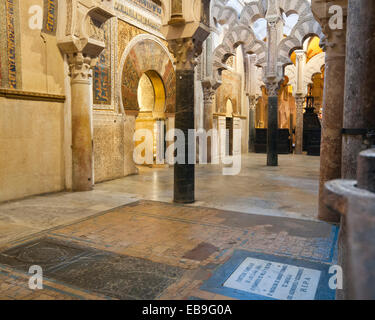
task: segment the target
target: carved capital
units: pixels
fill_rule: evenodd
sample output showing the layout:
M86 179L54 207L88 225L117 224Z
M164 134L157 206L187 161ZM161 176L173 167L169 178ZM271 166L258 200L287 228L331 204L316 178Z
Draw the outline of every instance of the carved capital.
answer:
M325 51L326 51L330 58L345 57L346 53L346 36L347 16L347 12L348 0L312 0L312 11L315 18L320 24L322 28L325 38L321 40L321 45ZM342 8L343 18L343 29L332 29L330 23L333 14L329 12L333 6L337 6Z
M306 54L304 50L296 50L294 51L296 54L296 60L301 63L303 63L305 59L305 56Z
M193 38L184 38L182 39L168 40L168 45L169 49L172 53L174 55L176 68L178 70L193 70L197 63L196 59L199 55L201 53L202 49L201 43L196 43Z
M215 98L216 92L214 89L210 88L203 87L204 99L204 105L212 104L213 103Z
M278 95L281 83L280 81L275 81L273 82L267 82L265 83L267 91L269 97L277 97Z
M75 83L82 83L89 84L91 80L92 74L92 67L96 64L96 60L84 55L85 54L80 53L68 54L68 59L70 75L72 84Z
M295 97L297 112L298 112L302 111L303 113L303 108L305 101L305 96L303 95L296 95Z
M252 96L249 96L249 106L250 110L255 110L258 102L259 100L259 96L254 95L250 95Z
M329 30L324 32L325 34L325 38L321 40L321 44L320 44L323 49L327 54L327 58L345 57L346 55L346 28L345 26L345 30L332 30L328 28Z

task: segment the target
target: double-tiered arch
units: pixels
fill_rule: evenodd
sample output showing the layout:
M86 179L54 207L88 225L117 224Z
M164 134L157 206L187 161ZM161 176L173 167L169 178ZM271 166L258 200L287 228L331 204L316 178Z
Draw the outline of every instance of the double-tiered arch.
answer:
M165 91L165 100L164 113L174 113L176 100L176 77L173 63L173 59L166 46L157 38L151 35L142 34L137 36L129 43L124 52L121 59L118 83L119 104L123 113L140 112L138 97L138 90L140 80L144 74L148 75L151 81L159 88L158 81L162 81ZM151 60L144 57L153 57Z

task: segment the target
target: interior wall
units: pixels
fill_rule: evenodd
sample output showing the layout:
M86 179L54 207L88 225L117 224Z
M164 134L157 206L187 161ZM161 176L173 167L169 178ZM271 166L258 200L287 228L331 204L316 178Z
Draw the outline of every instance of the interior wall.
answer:
M94 145L95 173L95 181L98 182L119 178L124 176L124 123L122 115L112 114L94 113L94 119L93 123L94 129Z
M63 147L64 133L63 111L65 106L61 103L14 100L0 97L0 202L21 198L33 195L59 191L63 190L65 186Z
M43 20L39 19L42 24L37 26L30 23L36 19L35 12L28 12L33 5L41 9L44 5L44 0L26 0L18 1L14 0L7 3L13 10L6 10L5 1L0 2L1 33L0 50L1 79L0 83L1 89L11 89L22 93L23 99L10 99L0 96L0 202L17 199L33 195L54 192L64 190L66 186L64 151L65 131L64 112L64 103L48 97L50 95L58 95L62 97L65 93L65 83L64 60L57 46L55 34L57 22L57 12L52 12L50 17L56 24L47 33ZM46 97L48 101L39 101L35 94ZM8 56L13 53L7 49L14 47L13 56ZM14 29L14 36L8 31ZM9 23L4 23L8 17ZM14 68L12 72L9 68Z
M175 76L172 64L165 50L144 31L119 19L115 29L117 33L112 41L117 44L113 51L115 55L114 64L114 71L117 75L115 79L114 91L119 95L118 85L122 88L121 93L117 98L118 103L107 111L100 110L100 105L94 113L94 148L95 182L101 182L139 173L133 158L135 143L133 139L136 129L148 128L153 131L153 121L152 116L157 117L165 113L163 109L165 105L170 109L175 109ZM161 99L159 94L155 94L154 88L158 89L162 85L157 85L158 80L166 85L166 91L162 90L165 95ZM143 111L148 111L152 119L142 119L144 115ZM153 111L153 106L142 106L142 104L153 104L157 107ZM138 92L143 98L139 106ZM158 39L159 42L165 45L165 41ZM141 79L146 72L148 77ZM139 90L139 81L143 89ZM122 103L118 100L122 99Z

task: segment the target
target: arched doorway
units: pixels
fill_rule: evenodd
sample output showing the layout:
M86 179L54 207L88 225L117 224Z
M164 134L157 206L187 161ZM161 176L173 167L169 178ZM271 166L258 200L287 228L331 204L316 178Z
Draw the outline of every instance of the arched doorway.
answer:
M136 130L146 129L152 132L152 144L145 146L152 149L144 152L152 152L153 156L154 165L160 165L165 163L166 139L165 140L167 126L165 109L166 105L166 96L165 87L162 79L158 73L152 69L143 74L139 81L137 94L139 109L139 114L136 120ZM141 142L136 142L136 147L139 143Z
M131 132L136 132L136 129L144 128L148 128L155 140L151 144L152 154L156 156L157 152L157 148L162 146L161 140L165 141L164 136L166 132L174 129L175 121L176 87L176 76L171 56L164 42L154 36L142 34L133 38L126 48L122 56L120 65L121 71L118 81L118 90L121 97L119 103L122 110L126 116L126 125ZM125 147L128 161L132 164L134 173L137 173L136 166L143 163L134 162L134 150L136 146L133 140L133 134L127 138ZM147 158L147 165L151 162Z

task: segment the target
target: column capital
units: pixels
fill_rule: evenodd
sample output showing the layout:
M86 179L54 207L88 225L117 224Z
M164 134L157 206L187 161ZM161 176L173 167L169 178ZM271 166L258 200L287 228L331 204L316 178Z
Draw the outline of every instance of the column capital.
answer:
M296 54L296 58L301 62L303 62L304 57L305 59L306 54L304 50L300 49L301 50L295 50L294 53Z
M265 83L267 91L269 97L275 96L277 97L278 95L281 83L280 81L266 81Z
M181 71L186 70L193 70L197 63L196 59L199 55L201 53L202 49L201 43L196 44L193 38L183 38L181 39L174 39L168 41L168 46L175 59L176 69Z
M69 70L71 79L71 83L83 83L90 84L91 79L92 75L92 68L95 66L97 59L86 56L81 52L70 54L66 55L68 56Z
M255 110L260 97L256 95L250 95L248 96L249 98L249 109L251 110Z
M215 91L211 86L211 88L207 87L203 87L204 99L204 104L212 104L214 101L216 93L216 89Z
M302 109L303 109L303 104L304 104L306 99L305 96L305 95L300 94L296 94L294 98L295 98L297 108Z

